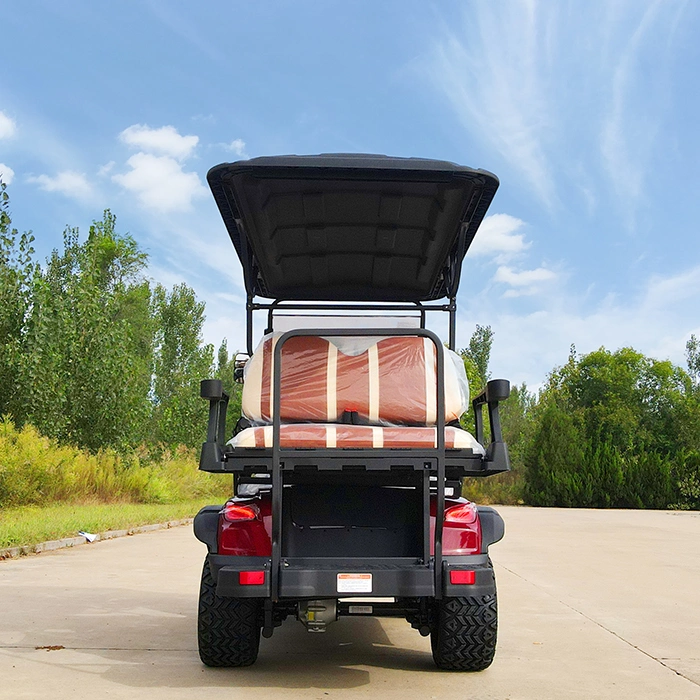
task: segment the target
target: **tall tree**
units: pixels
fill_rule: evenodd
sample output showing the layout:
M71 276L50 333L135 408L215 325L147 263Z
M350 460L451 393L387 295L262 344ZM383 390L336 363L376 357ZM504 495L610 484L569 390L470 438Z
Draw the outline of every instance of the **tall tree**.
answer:
M666 507L674 496L671 486L672 478L679 483L684 462L683 425L689 379L684 371L668 362L648 358L629 347L610 352L602 348L583 356L571 355L566 365L552 372L540 397L536 421L537 427L526 458L528 466L528 497L532 504L631 507ZM569 457L563 458L572 440L576 442L571 426L579 433L582 449L572 448L578 462L574 464ZM548 479L541 479L540 474L548 475Z
M476 328L469 341L468 347L459 352L465 360L469 372L469 363L478 378L479 390L484 387L490 376L489 365L494 333L490 326L481 326L477 323Z
M234 375L237 351L229 357L227 343L227 339L224 338L219 348L218 353L217 368L215 376L222 381L224 389L229 396L229 401L227 415L226 437L231 436L242 413L241 402L242 404L242 384L235 382Z
M199 381L210 376L213 366L213 347L209 345L201 346L201 337L204 320L204 304L197 301L193 290L186 285L176 285L169 294L163 287L157 287L154 294L156 325L154 437L158 441L168 444L183 444L195 446L203 441L206 433L206 405L199 397Z
M29 291L35 268L32 258L34 251L32 247L33 237L30 233L19 234L17 229L13 228L9 208L9 198L5 183L0 181L0 414L13 413L22 403L23 393L20 381L26 315L30 307Z
M30 311L27 318L23 378L30 398L21 417L35 424L45 434L94 449L132 444L145 438L150 412L149 389L151 381L152 349L149 326L149 286L141 274L147 260L132 238L115 232L115 217L107 210L102 220L92 224L86 242L80 243L78 229L65 229L63 251L53 251L44 270L38 270L33 279Z

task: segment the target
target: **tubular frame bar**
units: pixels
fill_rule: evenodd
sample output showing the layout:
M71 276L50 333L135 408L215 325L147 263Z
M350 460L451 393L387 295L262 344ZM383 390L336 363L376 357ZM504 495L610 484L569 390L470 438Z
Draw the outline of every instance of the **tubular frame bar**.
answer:
M455 351L456 339L456 312L457 308L456 303L456 298L452 297L448 305L449 317L449 331L448 346L450 350Z
M249 294L247 297L246 310L246 346L249 357L252 357L253 353L253 296Z
M283 484L282 469L282 459L289 450L282 450L280 444L281 371L282 347L291 337L317 336L328 337L383 336L423 337L431 340L436 347L437 381L436 391L437 397L436 448L434 452L437 469L436 519L434 553L435 598L442 598L442 542L445 501L445 402L444 379L444 347L436 334L426 329L301 329L291 330L281 335L275 346L273 361L273 401L272 488L272 540L271 563L271 598L276 603L279 598L279 580L281 560L282 491ZM430 512L424 514L423 528L430 530ZM429 505L429 499L424 499L424 508Z
M450 350L455 351L456 335L456 297L451 297L448 304L425 304L419 301L390 303L348 303L330 302L326 303L312 302L308 303L298 302L288 302L283 299L276 299L270 303L254 301L254 296L248 294L246 306L246 343L248 354L253 355L253 311L268 311L266 334L272 332L274 311L282 309L293 310L324 311L418 311L420 315L420 329L426 329L426 311L440 311L449 313L449 333L448 346Z

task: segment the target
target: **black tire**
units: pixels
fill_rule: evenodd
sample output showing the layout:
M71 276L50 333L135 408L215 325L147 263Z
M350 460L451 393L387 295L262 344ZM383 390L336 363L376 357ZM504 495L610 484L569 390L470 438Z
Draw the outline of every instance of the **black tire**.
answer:
M198 643L200 659L205 665L213 667L236 667L252 665L256 660L258 655L260 636L260 599L221 597L216 595L216 583L211 574L208 559L203 566L199 600L198 619Z
M436 602L436 624L431 633L431 644L434 661L439 669L457 671L481 671L491 665L495 654L497 635L497 601L495 593L487 596L446 598Z

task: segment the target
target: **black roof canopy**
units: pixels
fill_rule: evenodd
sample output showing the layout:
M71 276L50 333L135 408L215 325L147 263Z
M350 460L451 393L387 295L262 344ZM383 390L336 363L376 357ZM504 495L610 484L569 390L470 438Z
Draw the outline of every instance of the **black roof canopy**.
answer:
M209 171L207 179L243 267L246 289L249 295L296 301L308 300L417 302L452 297L457 293L462 260L497 190L498 180L493 174L442 161L369 155L334 154L330 155L265 157L218 165Z

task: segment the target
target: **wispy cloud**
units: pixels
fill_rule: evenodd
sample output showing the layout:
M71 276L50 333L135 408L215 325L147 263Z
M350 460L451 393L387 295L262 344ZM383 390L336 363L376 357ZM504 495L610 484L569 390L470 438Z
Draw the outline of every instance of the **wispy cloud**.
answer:
M110 173L113 169L116 164L116 162L112 160L99 167L99 168L97 173L99 177L104 177Z
M71 198L84 201L90 199L94 193L94 189L85 174L72 171L63 171L52 177L45 174L37 176L28 176L27 182L39 185L40 189L49 192L57 192Z
M9 139L17 134L17 126L14 120L2 111L0 111L0 139Z
M557 294L547 294L537 298L534 308L525 313L517 312L516 307L507 308L487 292L465 302L461 311L461 331L466 337L473 323L490 324L496 333L491 364L495 376L511 371L511 380L518 382L526 381L531 387L538 387L554 367L565 363L571 343L575 344L579 352L586 353L603 346L612 350L625 346L631 346L646 354L659 359L669 359L683 367L685 343L692 332L700 335L700 324L696 312L697 300L700 296L700 265L669 275L658 275L649 280L636 295L622 299L610 294L591 307L583 302L583 294L569 291L557 286Z
M176 10L172 3L166 3L159 0L149 0L148 6L155 17L165 26L176 35L200 51L211 60L223 64L226 60L226 56L217 48L217 44L209 37L197 31L195 22Z
M544 25L536 3L523 1L511 3L469 3L463 26L456 29L445 29L428 64L429 79L444 95L465 127L481 142L489 145L516 169L542 201L551 207L555 198L555 188L551 162L547 154L546 142L552 127L545 74L547 67L546 45L542 40Z
M625 205L628 224L632 223L634 209L643 195L651 161L661 128L668 101L667 91L670 50L678 22L686 3L656 1L649 4L636 4L627 7L628 13L610 19L614 29L615 44L610 48L609 62L612 67L607 90L609 97L604 103L604 113L600 134L600 148L603 164L615 190Z
M629 0L613 3L544 3L537 0L514 0L510 2L476 2L464 4L463 23L443 27L430 54L421 64L425 76L451 106L455 115L475 141L496 152L550 211L564 196L562 185L572 185L580 192L589 212L594 209L601 195L612 189L622 209L632 213L642 199L668 107L675 33L688 3L684 0L656 0L648 4Z

